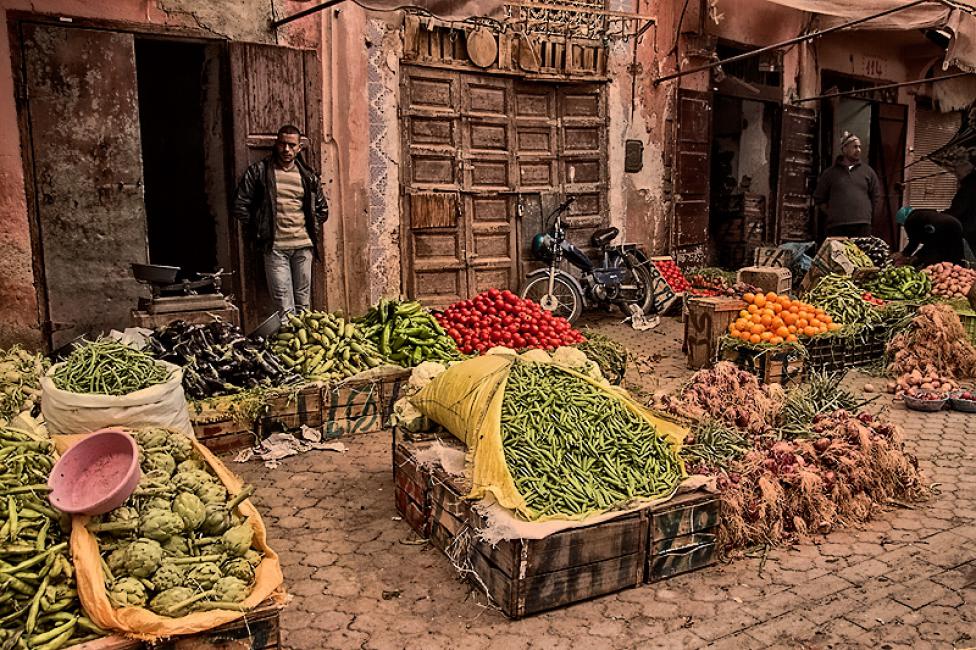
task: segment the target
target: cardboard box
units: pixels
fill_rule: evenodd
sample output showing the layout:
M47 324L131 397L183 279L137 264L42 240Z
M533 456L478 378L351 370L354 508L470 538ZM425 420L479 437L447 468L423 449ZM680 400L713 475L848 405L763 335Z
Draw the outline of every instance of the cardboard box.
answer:
M846 241L850 238L842 237L826 238L813 260L811 266L801 282L801 290L805 292L810 290L819 280L829 274L837 274L851 276L857 281L863 280L879 271L876 267L858 267L848 258Z
M774 292L780 295L789 294L792 288L792 272L786 268L769 266L765 267L759 266L743 267L738 271L737 281L755 286L766 292Z

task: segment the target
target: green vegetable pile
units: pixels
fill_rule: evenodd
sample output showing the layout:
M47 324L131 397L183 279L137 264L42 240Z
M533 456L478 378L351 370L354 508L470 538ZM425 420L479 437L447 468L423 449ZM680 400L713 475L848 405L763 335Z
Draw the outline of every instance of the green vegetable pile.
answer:
M55 372L52 380L59 389L75 393L124 395L167 381L170 371L150 355L112 339L101 338L94 341L85 343L75 348Z
M338 313L327 313L319 311L306 311L296 315L290 315L288 321L271 341L272 348L287 368L295 370L309 380L330 381L342 379L380 365L383 361L374 345L352 321L348 321Z
M505 388L501 420L501 432L505 458L518 490L535 516L564 515L572 516L620 506L635 498L652 498L671 494L679 483L682 472L677 456L667 441L659 436L654 426L616 398L596 388L584 380L551 365L519 361L513 364Z
M928 275L909 266L896 267L890 266L883 269L872 283L868 287L872 294L876 297L888 300L902 300L913 301L925 299L930 295L932 288L931 280Z
M805 297L806 302L822 309L830 315L834 322L856 327L858 330L866 326L874 325L880 321L880 311L863 299L861 291L849 276L834 274L829 274L819 281Z
M614 385L618 385L622 382L626 372L629 355L627 349L621 344L611 338L588 329L584 334L587 339L582 343L576 344L575 347L585 354L588 359L596 363L604 376Z
M40 395L39 378L47 370L48 362L42 355L31 354L17 345L7 350L0 350L0 427L23 411L31 411L37 405Z
M874 262L852 239L844 241L845 252L850 262L859 268L869 268L874 266Z
M252 547L253 529L235 508L254 491L249 486L235 496L228 495L227 490L186 436L159 428L134 432L140 448L142 478L134 493L123 505L89 524L88 529L97 536L109 600L117 607L146 607L160 616L178 617L197 610L220 609L240 610L253 585L255 569L261 561L262 555Z
M456 343L430 313L423 309L420 303L415 301L401 302L394 300L381 299L377 305L373 307L358 321L365 335L376 347L380 354L400 366L413 367L425 361L444 362L462 359Z
M840 410L855 412L867 403L859 400L851 391L841 387L842 374L812 371L804 383L789 391L779 415L779 427L782 437L790 439L812 436L811 426L815 418L820 415Z
M8 426L0 429L0 507L0 603L0 649L52 650L108 634L83 615L77 595L73 569L68 550L70 523L68 518L52 510L47 500L47 476L54 463L53 448L48 438L25 428Z

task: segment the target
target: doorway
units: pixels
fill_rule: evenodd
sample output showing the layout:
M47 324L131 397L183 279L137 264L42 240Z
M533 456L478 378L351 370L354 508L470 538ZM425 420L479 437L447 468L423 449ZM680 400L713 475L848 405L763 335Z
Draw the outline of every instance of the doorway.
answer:
M863 90L863 96L849 96L821 101L819 168L820 172L832 165L840 153L839 144L844 131L858 135L862 143L862 158L878 175L882 192L881 206L874 216L872 234L897 247L899 231L894 219L902 203L907 132L908 105L897 103L897 90L873 90L872 86L891 83L887 80L867 79L825 70L820 77L823 92ZM817 239L821 242L825 235L822 215L818 215Z
M151 263L181 267L181 277L191 277L197 272L212 272L229 265L229 258L220 259L219 250L229 251L229 244L218 245L218 230L226 241L225 172L223 162L223 127L219 96L219 53L216 46L201 43L143 38L135 38L135 52L149 257Z
M714 99L709 221L710 258L723 268L738 268L751 263L755 249L773 238L769 223L770 206L775 195L777 166L771 164L776 158L778 104L716 94Z

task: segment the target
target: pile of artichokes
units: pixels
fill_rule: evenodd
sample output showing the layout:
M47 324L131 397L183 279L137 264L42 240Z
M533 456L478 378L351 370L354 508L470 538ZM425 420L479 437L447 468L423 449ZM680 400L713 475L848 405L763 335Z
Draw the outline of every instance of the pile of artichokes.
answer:
M162 616L181 617L192 611L211 609L241 609L241 603L251 591L255 569L262 559L261 553L252 548L253 528L236 510L238 504L254 492L250 485L232 498L186 435L154 427L134 432L140 451L140 462L143 475L137 488L125 504L89 524L89 530L98 537L109 598L116 607L145 607Z

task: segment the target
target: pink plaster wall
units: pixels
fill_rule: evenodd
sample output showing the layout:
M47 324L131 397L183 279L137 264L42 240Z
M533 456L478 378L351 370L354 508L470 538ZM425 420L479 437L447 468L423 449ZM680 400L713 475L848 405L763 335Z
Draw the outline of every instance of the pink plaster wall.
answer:
M19 342L34 346L41 345L40 316L35 288L20 136L17 119L7 11L27 11L79 19L111 20L140 25L191 28L208 32L215 37L314 48L320 40L321 23L314 18L304 19L273 33L267 29L273 6L278 18L305 7L306 3L277 0L273 3L262 0L198 2L187 0L117 0L96 2L81 0L0 0L0 126L0 209L0 347Z

